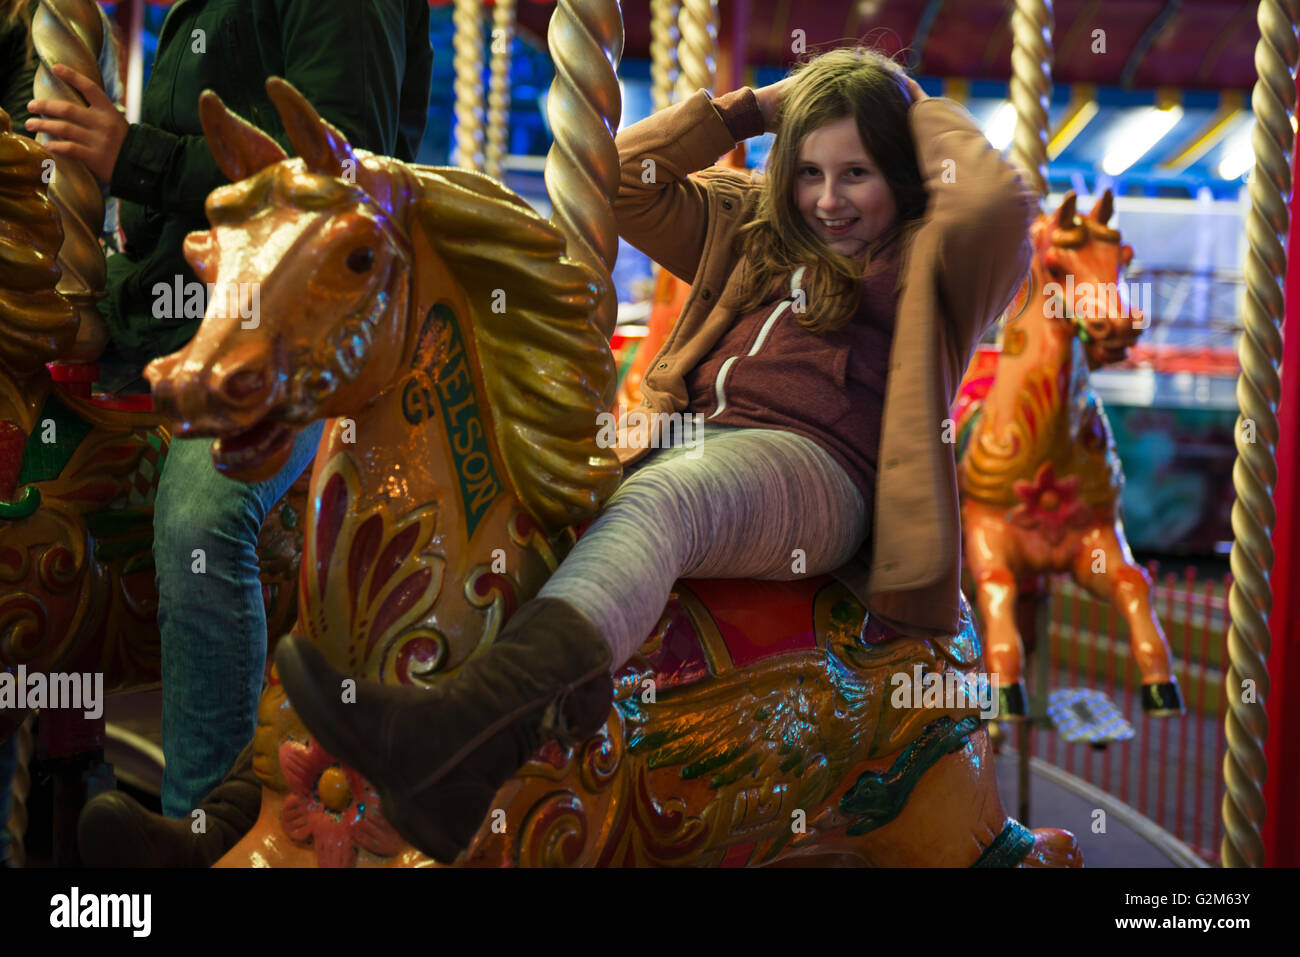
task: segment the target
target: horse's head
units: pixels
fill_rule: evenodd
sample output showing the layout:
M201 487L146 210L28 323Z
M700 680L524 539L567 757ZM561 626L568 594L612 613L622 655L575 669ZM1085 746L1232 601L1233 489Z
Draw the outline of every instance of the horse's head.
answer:
M289 83L274 77L266 85L298 157L290 160L275 141L225 108L210 90L199 99L205 136L221 169L233 182L209 195L206 206L212 229L191 234L184 244L185 256L208 291L206 309L200 330L182 350L151 362L145 373L152 385L157 410L175 420L180 436L214 436L213 456L217 469L241 481L268 479L284 466L299 428L318 418L341 415L363 407L393 376L404 352L406 285L412 253L404 222L414 178L397 162L356 150Z
M1046 313L1072 323L1075 332L1083 342L1090 367L1094 368L1122 360L1146 326L1147 319L1131 300L1125 284L1120 281L1121 269L1133 259L1133 248L1120 242L1120 233L1107 225L1113 211L1113 194L1106 189L1089 214L1080 217L1076 210L1077 194L1069 192L1058 211L1040 216L1030 229L1035 250L1034 267L1035 281L1047 300Z
M616 455L598 442L598 416L612 404L616 375L607 340L591 320L599 286L591 269L567 258L565 233L539 216L522 198L483 174L451 168L416 166L357 151L286 82L272 77L267 87L299 158L290 160L273 140L229 111L209 92L199 102L207 142L232 184L213 191L206 204L212 228L186 238L185 256L211 291L202 324L191 343L147 368L157 410L175 420L180 436L212 437L215 467L238 481L264 481L284 467L297 431L313 419L358 415L397 395L414 403L398 413L423 429L465 418L463 404L442 416L431 406L471 388L493 410L487 438L495 443L516 494L549 532L589 517L616 486L621 472ZM462 337L468 358L448 345Z

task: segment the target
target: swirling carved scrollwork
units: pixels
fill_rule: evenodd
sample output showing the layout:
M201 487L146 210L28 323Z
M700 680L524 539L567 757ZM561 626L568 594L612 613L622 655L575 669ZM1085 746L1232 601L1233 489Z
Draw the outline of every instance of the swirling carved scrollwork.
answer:
M531 809L524 819L516 864L522 867L554 867L573 866L579 863L588 842L589 831L587 810L581 798L571 791L561 790L548 794Z
M588 792L595 793L607 788L615 779L624 761L624 745L621 713L614 711L610 721L593 737L582 743L577 761L580 782Z

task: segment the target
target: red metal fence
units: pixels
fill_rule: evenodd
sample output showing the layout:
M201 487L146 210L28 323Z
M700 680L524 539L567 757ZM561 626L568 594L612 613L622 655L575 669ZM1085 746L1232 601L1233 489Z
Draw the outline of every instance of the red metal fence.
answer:
M1187 711L1181 718L1147 719L1140 708L1140 678L1129 650L1127 625L1111 606L1103 604L1065 578L1054 575L1051 590L1051 688L1087 687L1103 691L1116 703L1137 734L1129 741L1100 748L1066 742L1051 730L1035 727L1030 733L1030 753L1098 787L1133 808L1182 841L1207 862L1218 863L1221 838L1222 768L1226 745L1224 722L1226 703L1223 675L1227 660L1228 592L1232 576L1199 581L1194 567L1160 576L1153 562L1147 568L1155 586L1155 608L1170 645Z

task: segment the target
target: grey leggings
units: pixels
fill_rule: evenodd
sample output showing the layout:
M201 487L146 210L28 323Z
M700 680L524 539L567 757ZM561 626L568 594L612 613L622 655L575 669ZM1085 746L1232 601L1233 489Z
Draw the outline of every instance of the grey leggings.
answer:
M627 470L623 481L603 510L541 590L538 597L560 598L580 611L601 630L611 648L614 668L626 661L647 638L661 616L674 582L680 577L791 580L829 572L848 560L864 542L868 520L862 495L841 466L812 439L782 430L711 425L696 439L697 445L658 449ZM804 564L796 564L796 549L803 549Z

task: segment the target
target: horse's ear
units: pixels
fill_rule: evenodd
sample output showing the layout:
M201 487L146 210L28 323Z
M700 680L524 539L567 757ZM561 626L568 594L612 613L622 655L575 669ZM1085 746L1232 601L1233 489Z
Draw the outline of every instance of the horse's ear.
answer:
M1102 225L1107 224L1113 212L1113 193L1109 188L1104 191L1102 195L1098 200L1090 214L1090 218Z
M279 114L295 152L304 159L309 170L332 176L355 176L357 162L351 146L344 135L334 126L322 119L303 95L284 79L277 77L267 79L266 89Z
M204 90L199 99L199 115L207 142L222 172L233 182L237 182L287 158L284 150L269 136L228 109L214 91Z
M1063 230L1075 229L1075 223L1077 194L1072 190L1067 193L1063 202L1057 213L1057 227Z

